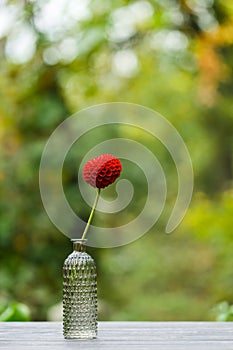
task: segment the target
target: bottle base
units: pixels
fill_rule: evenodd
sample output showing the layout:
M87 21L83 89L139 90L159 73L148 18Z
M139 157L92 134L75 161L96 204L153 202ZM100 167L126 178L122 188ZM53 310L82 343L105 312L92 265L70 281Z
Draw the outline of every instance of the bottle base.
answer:
M73 333L63 334L64 338L68 340L76 339L77 340L82 340L95 339L97 338L97 334L92 332L88 333L90 332L86 332L82 333Z

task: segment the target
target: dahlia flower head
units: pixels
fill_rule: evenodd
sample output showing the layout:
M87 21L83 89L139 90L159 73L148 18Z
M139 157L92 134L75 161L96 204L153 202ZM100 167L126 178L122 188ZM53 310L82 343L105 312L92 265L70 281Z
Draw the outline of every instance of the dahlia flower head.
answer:
M103 154L99 156L90 160L84 165L83 172L83 177L86 182L92 186L99 189L104 188L115 182L115 180L119 177L122 170L122 165L119 159L114 156L110 154Z

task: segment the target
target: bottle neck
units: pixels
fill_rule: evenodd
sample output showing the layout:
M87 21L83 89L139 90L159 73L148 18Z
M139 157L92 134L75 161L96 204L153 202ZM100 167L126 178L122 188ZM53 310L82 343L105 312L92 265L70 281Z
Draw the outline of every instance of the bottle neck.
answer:
M73 250L79 252L85 252L86 250L87 239L81 240L83 239L73 239L71 240L73 243Z

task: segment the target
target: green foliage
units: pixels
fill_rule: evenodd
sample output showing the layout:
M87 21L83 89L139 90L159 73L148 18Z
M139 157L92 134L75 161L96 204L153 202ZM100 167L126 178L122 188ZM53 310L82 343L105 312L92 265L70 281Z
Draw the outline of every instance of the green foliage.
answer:
M38 175L41 154L48 138L55 128L72 113L95 104L112 101L125 101L144 105L161 113L173 124L184 139L191 154L195 175L194 199L185 219L172 235L163 235L165 224L176 197L177 185L176 169L166 149L148 135L128 128L102 128L88 133L69 151L64 165L63 182L65 192L71 207L86 219L90 209L82 200L77 190L76 171L85 153L97 144L111 137L131 137L147 146L158 158L164 169L168 184L168 198L165 211L160 220L146 236L128 246L109 250L89 249L97 261L99 278L100 320L199 320L214 319L210 311L215 304L224 299L233 304L232 253L233 248L232 231L233 200L232 196L233 148L232 92L233 88L233 38L232 34L233 6L224 0L206 1L127 1L68 1L59 18L59 8L55 1L38 1L27 2L15 1L3 2L2 9L10 25L0 32L0 200L0 245L1 249L0 288L2 300L16 300L29 306L32 320L47 319L48 309L61 301L62 265L71 248L70 242L57 231L46 216L39 194ZM102 214L95 218L97 224L114 226L120 221L127 222L139 212L145 200L146 189L145 178L139 169L124 161L124 176L131 181L136 189L134 199L128 210L115 216ZM10 304L0 311L3 318L19 317L20 306ZM114 186L103 194L110 199L116 195ZM58 15L48 20L53 2ZM121 57L131 57L130 64L125 68ZM231 306L224 306L224 315L230 315ZM75 5L83 8L71 8Z
M216 321L222 322L227 321L233 321L233 305L229 305L229 303L225 301L222 302L217 304L213 310L213 313L215 316Z
M24 304L15 302L13 302L3 305L0 306L0 322L7 321L7 322L12 321L29 321L30 319L30 312L28 307Z

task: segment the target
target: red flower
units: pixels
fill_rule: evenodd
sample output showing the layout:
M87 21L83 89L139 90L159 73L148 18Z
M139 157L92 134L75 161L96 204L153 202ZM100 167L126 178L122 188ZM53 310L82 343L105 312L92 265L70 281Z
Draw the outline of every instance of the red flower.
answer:
M89 184L94 187L100 188L104 188L111 184L120 176L120 172L122 171L122 167L121 163L119 159L110 154L104 154L92 159L86 163L83 169L83 177L85 181Z

